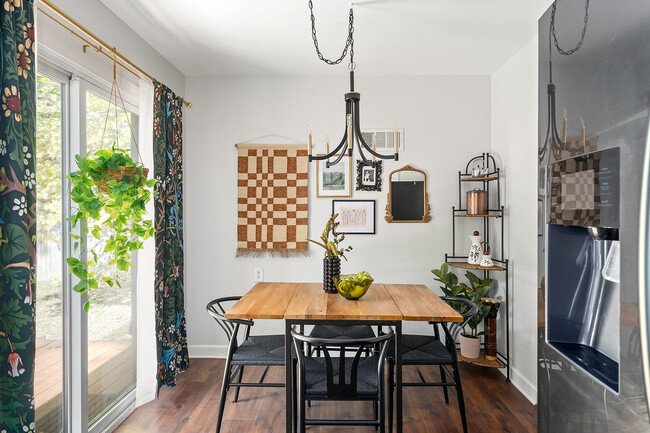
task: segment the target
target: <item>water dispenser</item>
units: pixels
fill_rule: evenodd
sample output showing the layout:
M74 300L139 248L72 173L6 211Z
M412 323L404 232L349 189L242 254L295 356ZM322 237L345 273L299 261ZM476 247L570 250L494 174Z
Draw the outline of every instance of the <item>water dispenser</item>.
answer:
M549 164L550 182L547 246L547 265L546 336L547 343L577 367L615 392L619 391L620 329L619 225L619 148L612 148L574 158Z

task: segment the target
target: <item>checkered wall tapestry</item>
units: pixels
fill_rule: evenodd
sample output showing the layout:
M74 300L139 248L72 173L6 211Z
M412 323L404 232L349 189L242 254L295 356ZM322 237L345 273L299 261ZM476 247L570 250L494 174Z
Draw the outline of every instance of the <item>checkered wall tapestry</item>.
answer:
M306 145L276 145L238 144L238 192L237 257L246 256L261 256L265 254L282 257L309 256L307 239L308 227L308 158Z

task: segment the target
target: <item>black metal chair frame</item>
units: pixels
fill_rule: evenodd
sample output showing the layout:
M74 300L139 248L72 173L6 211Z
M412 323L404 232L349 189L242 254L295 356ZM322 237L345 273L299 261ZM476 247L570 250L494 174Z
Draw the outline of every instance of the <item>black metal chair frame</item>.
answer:
M305 432L306 425L361 425L378 427L381 433L386 431L385 411L386 389L388 390L388 413L392 415L393 405L393 387L384 385L385 363L390 340L393 336L392 330L385 334L373 338L353 339L332 338L328 339L306 336L296 331L292 328L291 333L297 358L296 381L297 400L295 418L299 433ZM312 419L306 419L306 402L313 400L346 401L375 401L375 420L354 420ZM322 348L326 372L326 395L309 394L306 388L305 365L308 359L301 349L306 344L311 347ZM358 369L362 353L379 345L377 372L377 395L358 395ZM330 351L338 349L339 361L339 383L334 382L335 371ZM347 361L351 360L349 383L346 383L346 359L345 355L351 348L356 352L354 357L347 357ZM392 432L392 416L388 415L391 422L388 426ZM389 379L392 385L392 374Z
M442 327L445 337L445 346L451 357L451 362L423 362L419 364L408 362L403 365L415 365L420 381L421 382L403 382L402 387L429 387L438 386L443 388L446 403L449 404L448 387L455 387L457 392L457 396L462 423L464 433L468 433L465 406L459 369L455 338L459 332L459 327L453 335L447 326L446 322L429 322L433 327L434 335L434 339L440 341L440 334L438 326ZM461 313L464 322L475 315L478 310L477 304L467 299L450 297L439 297L446 302L459 302L467 305L468 309ZM426 382L418 365L438 365L440 369L440 374L441 378L440 382ZM409 335L404 333L402 342L408 341ZM407 351L403 351L403 358L407 356ZM452 372L448 367L452 366ZM388 360L392 363L392 359Z
M263 383L271 364L264 364L257 361L238 360L234 372L232 369L233 356L240 345L238 341L238 336L241 326L245 327L244 341L249 339L250 335L250 328L255 323L251 320L245 319L229 319L224 317L226 310L221 303L234 302L239 300L242 296L229 296L215 299L209 302L206 307L206 311L213 317L225 333L229 341L227 352L219 405L218 412L216 432L220 432L227 393L231 387L235 387L234 403L238 402L239 392L241 387L285 387L285 383ZM242 382L242 379L245 365L266 366L259 381L260 382Z

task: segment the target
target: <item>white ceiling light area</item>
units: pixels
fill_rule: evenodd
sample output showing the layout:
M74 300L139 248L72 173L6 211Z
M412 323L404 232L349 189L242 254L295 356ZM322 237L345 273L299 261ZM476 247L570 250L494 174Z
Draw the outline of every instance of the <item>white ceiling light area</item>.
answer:
M311 23L307 0L196 0L192 2L180 2L172 0L100 0L186 76L251 75L327 75L340 74L346 70L349 57L334 68L317 59L311 35ZM354 2L355 56L358 73L365 75L490 75L502 65L537 33L537 20L550 4L551 0L359 0ZM339 58L347 37L349 0L313 0L319 46L325 56L334 59Z

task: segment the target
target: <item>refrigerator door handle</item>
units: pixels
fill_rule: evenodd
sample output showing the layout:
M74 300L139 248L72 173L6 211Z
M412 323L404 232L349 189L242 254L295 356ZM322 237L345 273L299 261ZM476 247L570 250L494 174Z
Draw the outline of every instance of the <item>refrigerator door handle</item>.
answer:
M643 175L641 189L641 195L639 227L639 252L638 256L639 260L638 268L639 294L639 309L640 331L642 358L642 363L646 395L646 404L650 404L650 362L649 343L648 339L650 331L649 327L650 323L648 315L650 311L650 285L648 271L650 267L650 257L648 249L650 246L650 196L650 128L649 126L646 141L646 148L643 167Z

